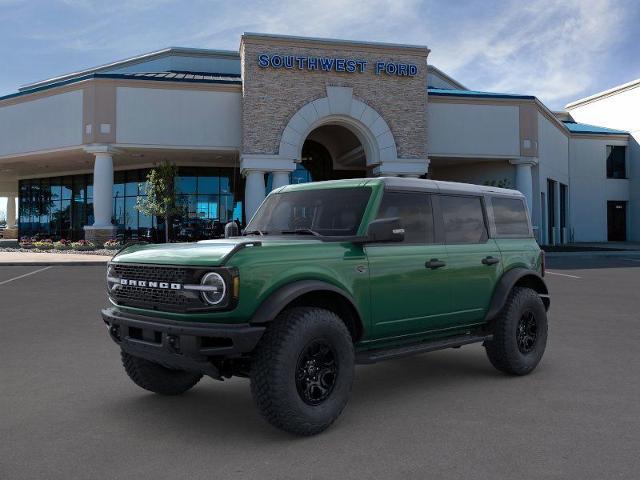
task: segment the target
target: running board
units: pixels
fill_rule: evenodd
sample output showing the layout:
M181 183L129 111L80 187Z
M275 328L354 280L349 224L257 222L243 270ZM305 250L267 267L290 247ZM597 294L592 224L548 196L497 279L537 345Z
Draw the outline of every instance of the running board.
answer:
M460 346L492 340L492 335L460 335L458 336L411 344L406 346L385 348L363 351L356 353L356 364L370 364L386 360L394 359L421 353L431 352L444 349L462 347Z

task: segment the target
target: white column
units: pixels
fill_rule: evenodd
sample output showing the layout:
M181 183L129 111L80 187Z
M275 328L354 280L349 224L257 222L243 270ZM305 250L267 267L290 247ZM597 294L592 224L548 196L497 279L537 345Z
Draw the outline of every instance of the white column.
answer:
M265 182L264 178L265 172L261 170L245 170L245 176L246 180L245 185L245 212L247 223L255 213L265 197Z
M16 206L16 196L8 196L7 199L6 218L6 222L7 228L11 229L16 227L16 219L17 215Z
M273 174L272 185L272 189L276 190L275 189L289 184L289 171L273 171L272 174Z
M112 227L113 205L113 161L112 154L108 152L95 152L94 172L93 195L94 223L93 226L97 228Z
M522 158L520 159L511 160L510 163L516 166L516 189L520 191L525 197L530 216L532 216L533 198L533 183L532 166L538 163L536 158Z

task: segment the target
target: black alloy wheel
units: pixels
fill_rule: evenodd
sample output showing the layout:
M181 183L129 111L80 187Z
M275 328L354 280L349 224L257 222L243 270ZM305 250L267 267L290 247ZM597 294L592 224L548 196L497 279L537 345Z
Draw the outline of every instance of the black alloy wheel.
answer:
M537 338L537 324L534 313L527 309L522 315L517 326L516 338L519 351L524 354L527 354L534 350Z
M303 350L298 360L296 371L296 385L299 396L306 404L314 406L318 405L325 401L331 394L335 385L338 373L338 365L336 361L336 353L332 346L324 339L317 339L309 343Z

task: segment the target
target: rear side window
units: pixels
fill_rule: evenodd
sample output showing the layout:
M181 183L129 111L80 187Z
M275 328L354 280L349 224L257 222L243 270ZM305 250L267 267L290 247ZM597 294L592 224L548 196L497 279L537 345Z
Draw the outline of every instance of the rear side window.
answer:
M526 211L526 207L522 199L516 198L507 198L493 197L491 200L492 204L496 231L497 236L520 237L530 237L529 226Z
M399 217L402 225L405 230L405 234L404 243L434 243L434 231L431 198L429 194L421 193L388 192L384 193L383 198L378 213L377 218L388 218Z
M446 243L483 243L487 241L488 235L483 213L483 207L480 197L442 195L440 197L440 205L442 213Z

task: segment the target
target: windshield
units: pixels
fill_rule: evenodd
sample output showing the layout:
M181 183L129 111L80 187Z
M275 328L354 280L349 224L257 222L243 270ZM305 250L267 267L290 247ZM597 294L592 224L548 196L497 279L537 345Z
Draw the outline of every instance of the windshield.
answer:
M246 234L309 234L325 236L351 236L356 235L371 194L371 189L367 187L356 187L352 188L333 188L287 192L269 195L245 230Z

